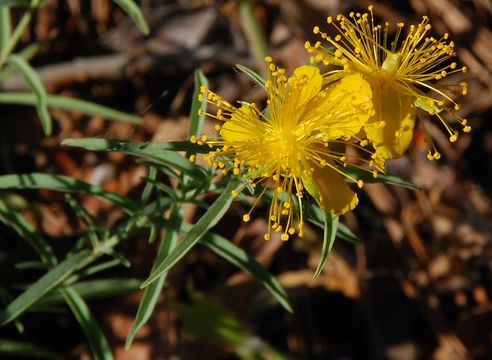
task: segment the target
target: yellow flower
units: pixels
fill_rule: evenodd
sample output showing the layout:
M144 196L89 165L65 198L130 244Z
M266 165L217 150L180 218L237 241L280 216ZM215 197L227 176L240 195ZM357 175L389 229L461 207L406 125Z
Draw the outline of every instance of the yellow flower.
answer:
M347 74L360 73L368 81L372 89L375 114L364 127L368 138L372 143L378 156L383 159L401 157L408 147L412 139L415 120L415 111L417 107L438 118L449 134L449 138L452 143L457 140L458 132L451 127L450 117L460 124L465 132L472 130L466 120L454 113L461 108L450 95L459 92L465 95L467 91L466 83L456 84L434 83L456 72L466 72L466 67L459 68L456 63L449 60L456 55L454 42L448 42L448 33L439 39L425 36L431 28L428 17L424 16L422 22L416 26L411 25L406 36L402 36L404 24L398 22L395 37L389 40L389 22L381 25L374 23L373 7L369 6L369 13L350 13L349 18L339 14L335 20L329 16L327 22L335 27L336 34L334 38L323 32L316 26L313 31L329 43L328 47L318 41L313 45L307 42L306 49L313 54L312 61L340 67L325 74L327 80L339 79ZM429 151L429 159L436 159L440 156L433 144L433 152Z
M208 102L216 106L217 112L206 114L225 123L219 128L221 139L212 140L195 138L191 141L200 141L216 148L207 155L208 160L224 173L231 172L235 175L242 176L247 182L246 186L254 188L261 183L265 188L243 220L249 221L254 208L269 186L273 189L273 197L270 204L268 229L264 239L270 239L272 230L279 232L283 241L296 234L303 236L303 196L307 190L326 211L341 214L353 209L358 203L357 196L344 181L345 176L356 182L341 169L348 162L344 144L359 132L372 113L371 89L358 73L347 77L331 87L323 87L323 79L317 66L302 66L296 69L292 77L286 77L285 70L273 64L268 56L269 77L265 84L268 94L267 107L263 112L253 103L240 102L240 107L234 106L215 93L203 87L201 97L206 93ZM359 181L358 186L364 185Z

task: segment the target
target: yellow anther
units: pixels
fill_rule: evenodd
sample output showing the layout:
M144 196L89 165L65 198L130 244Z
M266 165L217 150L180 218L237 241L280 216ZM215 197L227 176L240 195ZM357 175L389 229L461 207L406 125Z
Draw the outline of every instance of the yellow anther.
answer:
M471 131L471 127L468 125L466 125L463 129L464 132L467 133Z
M281 240L283 241L287 241L289 238L289 234L285 233L284 232L281 236Z
M271 240L271 238L270 234L265 234L264 236L264 240L268 240L266 241Z
M290 235L294 235L295 233L295 228L294 227L290 227L288 231L288 232Z
M364 184L363 180L360 180L360 178L357 182L357 186L360 188L361 188L365 185Z
M249 222L250 220L250 215L248 214L244 214L242 218L244 222Z
M198 140L197 136L196 135L192 135L190 139L191 144L192 143L196 143Z
M196 156L197 155L193 154L189 156L189 159L191 162L195 162L196 158Z
M455 134L454 134L449 137L449 141L452 143L456 142L458 138L458 136L456 132Z

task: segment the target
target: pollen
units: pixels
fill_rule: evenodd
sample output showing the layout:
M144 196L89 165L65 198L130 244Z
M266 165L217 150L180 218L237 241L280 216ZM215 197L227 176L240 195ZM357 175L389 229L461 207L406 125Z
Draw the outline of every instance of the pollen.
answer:
M355 73L362 74L373 90L374 114L364 129L368 140L382 158L393 158L401 156L411 143L417 108L427 113L444 127L449 136L450 141L456 141L454 123L462 123L456 112L461 110L455 96L466 95L468 91L466 83L454 84L450 78L454 74L467 72L467 66L461 67L452 59L456 57L455 43L449 40L449 34L444 34L440 39L428 35L432 28L426 15L419 24L407 26L399 21L394 28L387 22L382 25L375 22L372 4L367 13L361 14L350 13L347 17L341 14L337 16L335 22L331 17L328 22L335 32L334 39L316 25L314 32L324 40L320 46L306 46L314 62L332 64L336 69L325 74L326 82L336 81L342 77ZM393 137L385 133L385 128L377 124L388 123L393 130ZM465 125L462 130L466 132L471 129ZM448 83L442 83L446 79L450 79ZM442 111L448 115L443 116Z
M217 113L205 112L208 117L216 119L220 116L223 122L217 138L195 137L190 140L207 143L212 149L206 156L209 162L216 165L222 172L241 177L246 182L242 188L231 193L234 198L247 189L255 188L258 193L249 212L242 217L244 222L250 221L253 210L265 199L269 200L268 225L264 240L271 240L273 231L280 233L280 239L284 241L295 235L302 236L305 222L303 212L305 192L309 192L326 212L342 214L354 208L358 202L357 196L343 179L354 181L361 187L363 183L353 178L343 170L343 166L365 160L346 155L346 148L354 144L352 137L359 133L372 112L371 89L361 75L355 74L328 86L324 84L322 75L316 66L301 66L289 77L284 69L275 65L270 57L266 57L269 73L265 86L268 97L267 103L268 111L262 110L255 104L241 101L237 107L207 88L204 98L208 104L217 108Z

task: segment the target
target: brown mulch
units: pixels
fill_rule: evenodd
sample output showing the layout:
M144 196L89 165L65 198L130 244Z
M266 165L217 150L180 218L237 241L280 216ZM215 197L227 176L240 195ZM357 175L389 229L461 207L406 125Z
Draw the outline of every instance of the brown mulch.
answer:
M198 247L172 270L169 284L152 318L128 353L124 351L124 342L142 294L138 293L88 302L108 335L117 359L198 359L203 358L234 359L230 347L207 343L184 332L171 302L185 299L187 285L204 292L237 316L246 328L293 359L427 359L488 359L492 357L492 122L492 62L491 1L411 0L407 1L373 1L376 15L392 22L418 23L422 15L428 15L437 34L449 32L457 47L459 61L468 67L469 95L462 100L462 115L470 120L474 130L451 146L436 126L429 128L444 156L439 162L428 162L422 133L418 130L408 155L387 165L389 171L422 187L419 192L379 184L367 185L360 193L360 207L341 219L363 240L358 246L339 240L321 277L311 280L320 255L322 235L318 229L308 229L305 237L284 243L263 241L265 221L260 215L247 226L240 223L241 205L235 204L218 230L253 255L276 275L292 299L296 313L288 315L255 281L206 250ZM145 38L127 17L110 1L55 0L40 11L24 42L36 40L44 44L42 53L33 60L49 92L79 97L143 116L143 126L134 126L58 110L50 112L55 120L55 136L44 138L34 110L3 105L0 126L0 174L41 171L64 174L98 184L117 193L134 196L142 189L146 168L126 155L93 153L61 147L60 140L70 137L103 137L155 142L186 139L194 68L202 68L214 89L229 99L262 99L261 91L234 70L234 63L255 67L234 1L195 0L191 1L140 1L152 33ZM256 14L266 34L272 57L289 70L308 61L303 41L313 39L312 26L323 23L326 16L367 7L369 1L311 0L291 1L265 0L254 2ZM26 337L72 358L88 358L90 352L81 330L69 315L52 316L34 315L27 325ZM67 249L82 229L62 196L48 192L22 194L38 208L38 214L30 219L59 249ZM110 273L115 276L147 277L157 249L143 238L122 246L132 263L132 268ZM10 230L2 226L0 254L17 254L0 266L7 279L16 278L10 265L24 257L17 252L26 250ZM124 216L107 204L84 197L84 206L110 227ZM5 81L2 90L26 90L26 84L17 76ZM0 336L19 336L12 330L0 329ZM195 209L189 209L189 218L195 217Z

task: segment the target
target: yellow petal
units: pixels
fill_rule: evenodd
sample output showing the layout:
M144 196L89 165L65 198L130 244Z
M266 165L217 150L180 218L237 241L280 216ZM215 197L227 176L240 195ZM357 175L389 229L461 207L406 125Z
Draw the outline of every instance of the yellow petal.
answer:
M292 78L300 81L305 84L301 87L300 90L297 106L300 107L308 103L312 98L318 94L322 87L323 79L318 68L314 66L305 65L299 67L294 70L294 74Z
M321 167L313 162L312 170L307 177L307 175L303 175L303 183L312 196L316 199L322 209L329 212L332 212L337 215L343 214L350 210L354 209L358 203L358 197L350 188L344 180L343 176L329 166Z
M255 111L246 105L242 105L238 110L233 113L230 119L225 122L220 131L220 134L223 139L228 142L244 142L259 138L258 137L258 132L262 126L262 122L259 119Z
M329 139L337 139L341 137L350 137L358 133L364 124L365 125L371 116L372 110L372 91L369 83L359 74L350 74L334 84L326 91L326 97L322 98L322 103L318 105L318 110L326 114L322 129Z
M412 139L415 120L415 114L414 97L403 93L396 83L386 82L379 86L373 86L373 94L375 115L369 121L365 129L368 138L373 144L377 154L380 159L398 158L402 156L410 144Z

